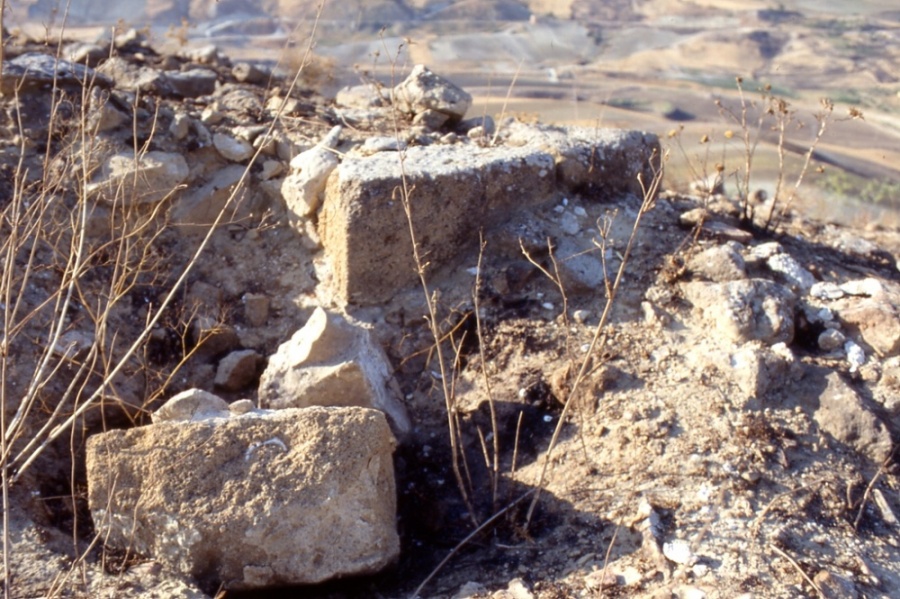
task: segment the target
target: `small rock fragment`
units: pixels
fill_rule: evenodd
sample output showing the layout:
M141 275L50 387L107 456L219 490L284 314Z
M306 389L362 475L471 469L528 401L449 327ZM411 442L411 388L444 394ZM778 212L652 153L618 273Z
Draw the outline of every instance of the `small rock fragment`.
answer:
M180 141L186 138L190 131L191 123L191 118L187 115L183 113L177 113L174 117L170 126L169 131L176 140Z
M452 599L470 599L477 595L487 593L487 587L477 582L471 581L462 585L456 593L452 597Z
M883 284L878 280L871 277L866 279L849 281L840 285L840 289L848 295L857 296L867 296L871 297L883 294L885 290Z
M850 371L855 372L866 363L866 356L864 350L852 340L847 340L844 345L844 349L847 356L848 363L850 364Z
M425 66L420 64L415 66L407 79L396 86L393 91L393 101L402 110L411 114L416 115L430 110L446 115L452 124L460 122L467 112L472 101L472 96L449 81L437 75Z
M813 284L809 291L809 295L817 299L828 300L838 299L844 297L845 293L838 285L832 282L825 282L823 281Z
M815 421L822 430L830 434L838 441L845 444L871 459L874 463L881 464L891 452L892 442L890 434L886 426L866 405L862 397L835 372L825 376L826 386L815 402L818 406L814 414Z
M681 565L692 566L698 561L692 550L688 541L680 539L677 539L663 544L662 551L666 558L675 563Z
M100 197L106 202L126 206L156 203L175 193L191 172L185 159L181 154L172 152L150 151L136 157L133 152L112 155L104 164L94 182L87 186L88 193Z
M198 389L190 389L174 396L151 415L152 423L167 422L191 422L213 418L221 418L228 417L230 413L229 406L225 400L211 393Z
M350 323L342 314L326 311L320 307L316 309L304 327L299 330L272 355L260 381L259 394L261 407L277 409L318 405L335 406L353 405L378 409L387 413L399 435L409 432L411 425L389 362L382 348L373 339L368 328Z
M269 315L270 299L266 294L260 294L248 293L243 296L244 311L245 317L250 324L257 327L265 325Z
M200 351L208 355L216 355L224 353L236 348L241 343L234 328L211 317L205 316L200 316L191 323L191 341L198 346Z
M824 351L833 351L843 346L846 340L846 339L842 332L836 329L827 329L820 334L817 341L818 347Z
M813 581L818 588L819 594L822 599L856 599L859 595L853 582L841 576L836 575L826 570L821 570L814 576Z
M900 527L900 522L884 495L880 489L876 488L872 490L872 497L876 506L877 506L884 522L889 525L895 528Z
M789 286L805 293L816 283L816 279L809 271L804 268L791 256L785 253L780 253L767 258L767 266L774 272L779 274Z
M322 201L322 197L328 177L340 162L336 154L332 151L337 145L342 128L336 125L323 140L313 148L297 155L290 161L291 173L284 179L281 189L288 208L293 215L292 224L296 225L297 218L310 216L317 211Z
M382 90L374 84L360 84L362 85L344 87L337 92L335 96L335 103L339 106L350 108L366 109L378 107L384 105L384 101L387 93Z
M231 352L220 361L218 365L215 380L216 387L229 391L239 391L249 386L256 380L260 364L263 359L255 350L249 349Z
M604 589L615 587L619 585L619 579L613 572L604 572L604 570L595 570L584 577L584 583L587 588L593 591L598 591Z
M584 324L591 316L591 312L587 310L582 309L578 309L573 312L573 319L576 323L580 324Z
M213 135L213 142L214 146L221 156L230 161L240 163L250 159L253 156L254 150L252 143L242 139L238 139L229 135L221 133L217 133Z
M215 91L218 78L217 72L204 68L178 72L169 72L165 74L165 81L172 95L185 98L192 98L209 95Z
M232 69L232 74L238 82L253 84L261 84L266 83L272 74L266 69L252 63L246 62L238 62Z
M243 399L235 401L229 404L229 409L232 415L240 415L248 413L252 411L255 407L252 401L248 399Z
M686 265L693 275L702 279L715 282L724 282L747 278L745 262L738 249L739 245L731 243L721 245L715 245L706 249L701 252L690 257Z
M414 125L419 125L423 126L427 129L434 131L438 130L450 119L450 115L436 110L426 109L416 114L412 121Z

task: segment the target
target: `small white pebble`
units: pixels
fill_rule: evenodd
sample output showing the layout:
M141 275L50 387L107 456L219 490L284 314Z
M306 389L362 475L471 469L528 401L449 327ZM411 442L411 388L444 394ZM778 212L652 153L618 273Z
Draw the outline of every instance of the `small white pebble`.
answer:
M847 355L847 359L850 365L850 372L856 372L866 361L866 356L864 350L852 340L848 340L844 345L844 349Z
M467 272L471 275L475 276L479 274L479 271L477 267L471 267L466 269Z
M587 212L586 211L583 207L579 206L575 206L573 209L575 215L582 218L587 216Z
M563 213L565 211L565 207L561 205L558 205L553 208L553 211L559 214Z
M546 423L550 423L553 421L553 417L550 415L547 415L543 416L543 421Z
M563 206L567 206L569 202L568 198L565 198L565 196L562 200L562 204Z
M663 544L663 553L667 559L675 563L683 565L691 565L696 564L697 558L693 553L688 542L680 539L677 539Z
M544 309L549 310L553 310L554 308L554 304L550 302L545 302L541 304Z

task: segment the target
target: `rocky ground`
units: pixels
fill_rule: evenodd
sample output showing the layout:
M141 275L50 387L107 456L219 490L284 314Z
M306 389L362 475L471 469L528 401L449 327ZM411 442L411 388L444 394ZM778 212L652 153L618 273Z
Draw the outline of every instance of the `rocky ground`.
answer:
M26 243L6 275L35 268L29 283L3 301L4 311L17 302L21 328L8 327L3 388L7 419L15 412L48 350L58 368L44 384L8 462L19 473L32 437L49 443L10 488L11 595L198 597L217 594L216 582L187 579L153 557L106 547L87 505L84 439L103 430L148 424L150 414L178 391L200 387L228 400L259 400L258 381L272 355L323 306L367 327L389 361L412 429L400 432L394 458L400 557L382 573L300 589L265 590L270 596L409 597L445 556L495 511L505 512L462 547L420 592L421 597L888 597L898 585L898 479L892 455L900 421L899 233L874 226L862 230L810 220L790 211L774 232L763 227L768 204L753 205L755 217L717 189L696 195L664 190L646 205L615 169L605 172L618 142L600 143L574 185L563 179L575 163L551 128L524 131L522 123L473 121L392 105L363 89L331 101L249 64L235 64L215 50L160 55L134 31L107 47L67 49L96 71L43 63L42 46L23 39L5 49L3 144L3 236L12 239L10 206L47 205L50 226L37 243ZM435 262L427 271L449 368L442 373L427 322L426 298L413 277L386 272L360 289L353 287L352 259L333 249L342 178L365 155L490 154L495 145L549 160L549 172L518 188L479 183L498 210L457 214L450 202L431 209L417 229ZM82 206L88 260L58 336L50 336L56 290L66 287L76 228L69 219ZM451 465L442 379L452 379L470 505L463 502ZM136 356L123 357L212 226L206 248ZM100 397L67 434L50 441L44 422L71 413L99 388ZM528 521L529 493L536 489L553 432L569 403L536 510ZM613 278L624 260L622 283L598 344L591 348ZM97 381L120 360L126 365L105 389ZM411 192L438 194L423 177ZM408 252L391 258L410 272ZM629 254L628 241L639 213L642 218ZM490 474L494 446L498 449L495 484ZM585 359L585 379L572 388Z

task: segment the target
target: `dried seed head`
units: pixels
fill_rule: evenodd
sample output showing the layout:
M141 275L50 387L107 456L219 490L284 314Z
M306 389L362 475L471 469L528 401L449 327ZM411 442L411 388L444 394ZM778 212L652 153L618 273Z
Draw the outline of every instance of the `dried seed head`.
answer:
M849 107L848 112L850 118L855 119L865 120L862 112L858 108L854 107Z
M701 137L700 142L702 144L704 144L709 142L710 140L709 136L705 134Z
M724 137L727 139L732 139L734 135L734 132L731 130L726 130L724 133Z

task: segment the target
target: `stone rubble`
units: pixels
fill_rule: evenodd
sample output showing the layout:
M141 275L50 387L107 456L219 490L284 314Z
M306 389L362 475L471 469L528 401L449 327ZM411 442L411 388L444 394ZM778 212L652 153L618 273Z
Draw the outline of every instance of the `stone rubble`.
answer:
M259 589L376 572L398 559L399 545L392 453L396 442L414 438L422 416L410 411L422 389L403 395L396 372L421 366L401 366L384 330L422 313L417 303L395 309L418 285L404 199L431 279L452 297L455 270L472 269L481 231L486 230L504 265L487 272L486 314L533 308L549 321L562 303L533 290L536 269L520 256L522 246L546 258L548 245L558 258L560 278L574 298L597 293L621 262L614 243L601 258L593 224L612 197L641 196L660 153L657 136L642 132L526 124L465 115L472 96L421 65L394 90L368 85L342 90L327 111L304 97L288 97L277 74L259 64L231 63L212 46L165 57L155 56L135 31L102 45L72 45L61 62L27 52L4 63L1 92L32 94L39 108L54 78L64 90L93 80L92 121L104 143L88 188L101 220L117 209L164 207L168 221L184 236L206 233L224 209L226 235L211 244L218 265L200 272L185 292L183 343L194 351L182 390L152 414L152 425L94 435L88 440L88 495L95 527L109 548L128 549L207 586L222 583L229 589ZM877 467L889 456L900 427L900 290L890 277L836 275L801 258L795 241L773 242L740 226L736 208L723 196L704 203L669 192L659 197L660 229L696 228L698 242L672 276L652 263L671 284L654 283L628 300L636 322L671 342L672 348L649 348L645 357L598 371L590 397L597 411L625 388L640 395L639 374L674 372L720 390L722 403L693 409L727 413L728 433L760 430L741 419L770 419L781 403L796 402L797 419L807 414L819 443L857 453ZM578 581L594 591L612 587L628 593L655 580L708 580L722 566L661 525L663 509L645 503L639 519L626 525L647 561L634 563L627 554ZM740 517L746 490L774 483L768 465L788 469L791 435L765 431L763 450L752 439L735 463L715 464L715 449L695 447L682 466L703 481L720 475L739 482L732 488L734 514L708 525L747 527ZM597 435L660 456L686 432L669 406L642 407L629 396L629 408ZM149 109L133 100L144 95L160 100L158 135L151 150L134 157L132 130L152 120ZM835 234L833 247L872 264L890 262L875 244L848 234ZM91 333L72 328L59 338L57 357L82 360L96 341ZM824 595L855 596L864 583L822 568L815 577ZM568 392L570 369L542 364L533 367L557 403ZM272 268L246 277L232 256L246 250L272 253ZM376 129L358 132L398 108L408 115L401 137ZM523 598L540 595L515 578L490 596ZM591 327L600 315L595 305L577 304L570 323ZM315 128L301 132L272 118L324 115ZM123 52L145 52L149 58L138 65L124 56L109 58L109 43ZM703 331L703 343L677 343L684 331ZM150 340L165 347L173 332L160 326ZM455 596L486 595L488 588L472 583ZM699 586L680 584L680 596L706 596ZM892 499L881 496L880 519L888 522ZM513 381L524 397L541 385ZM519 353L533 352L533 339L524 334ZM778 445L756 466L742 464ZM680 515L690 498L664 511ZM274 85L268 95L253 85Z

